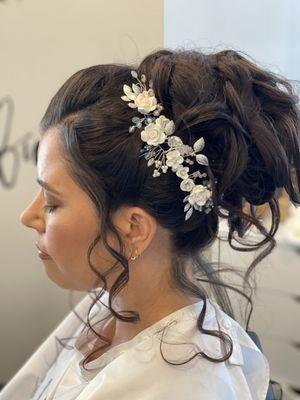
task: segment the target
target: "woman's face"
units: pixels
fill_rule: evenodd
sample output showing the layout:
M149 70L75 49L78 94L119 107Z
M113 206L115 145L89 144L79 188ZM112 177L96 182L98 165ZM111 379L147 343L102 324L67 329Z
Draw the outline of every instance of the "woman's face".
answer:
M60 151L60 145L57 130L51 129L43 137L39 146L37 166L38 179L46 183L49 187L42 187L31 203L27 207L20 216L21 223L28 227L35 229L38 235L37 244L40 249L49 255L51 259L42 260L49 278L63 288L81 291L87 291L104 285L89 267L87 259L87 249L99 231L100 223L94 204L88 196L73 180L68 173ZM91 254L91 260L94 266L103 274L115 262L100 241Z

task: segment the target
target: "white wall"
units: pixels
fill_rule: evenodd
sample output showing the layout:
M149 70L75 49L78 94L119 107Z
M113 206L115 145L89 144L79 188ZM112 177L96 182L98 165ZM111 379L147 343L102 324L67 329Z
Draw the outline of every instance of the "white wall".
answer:
M254 58L260 64L284 75L290 79L300 79L300 43L299 39L300 33L299 19L300 15L300 2L296 0L254 0L250 1L242 0L189 0L185 1L177 0L164 0L164 45L172 48L183 45L186 47L191 46L200 47L205 50L219 50L228 47L244 51Z

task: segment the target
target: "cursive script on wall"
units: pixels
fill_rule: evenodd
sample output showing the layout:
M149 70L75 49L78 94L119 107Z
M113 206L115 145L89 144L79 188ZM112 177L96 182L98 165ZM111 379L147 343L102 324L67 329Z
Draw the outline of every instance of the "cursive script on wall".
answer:
M32 132L28 132L15 141L11 143L11 136L14 111L14 104L13 99L9 96L0 99L0 186L6 189L11 189L16 185L20 168L23 162L33 162L36 166L37 160L37 151L39 143Z

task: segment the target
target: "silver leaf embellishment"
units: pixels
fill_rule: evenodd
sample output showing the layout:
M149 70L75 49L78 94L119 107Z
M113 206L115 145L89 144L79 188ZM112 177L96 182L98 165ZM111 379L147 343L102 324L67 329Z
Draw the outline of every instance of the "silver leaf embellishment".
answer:
M185 216L185 221L189 219L191 216L193 212L193 207L191 207L188 211Z
M186 212L191 206L191 204L189 203L187 203L184 208L184 212Z
M197 152L201 151L204 148L205 142L203 137L202 137L196 141L193 146L194 150Z
M136 84L132 84L133 91L137 94L139 94L141 91L140 87L137 85Z
M208 159L205 155L201 154L200 155L196 155L196 161L200 164L208 166Z

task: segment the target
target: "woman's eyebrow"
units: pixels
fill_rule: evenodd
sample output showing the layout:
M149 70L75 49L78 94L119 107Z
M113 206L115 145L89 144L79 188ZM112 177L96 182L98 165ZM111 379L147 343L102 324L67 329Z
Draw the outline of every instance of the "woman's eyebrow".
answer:
M61 196L61 194L53 188L52 188L44 181L38 178L37 179L36 181L44 188L48 191L53 193L59 196Z

